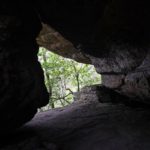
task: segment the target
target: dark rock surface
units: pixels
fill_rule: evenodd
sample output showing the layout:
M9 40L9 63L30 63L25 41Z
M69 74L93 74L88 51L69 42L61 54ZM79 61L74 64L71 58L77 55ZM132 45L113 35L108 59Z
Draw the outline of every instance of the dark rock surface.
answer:
M77 0L39 0L23 1L15 0L13 1L5 0L0 1L0 135L2 140L0 143L2 150L28 150L38 149L81 150L95 150L99 149L106 150L150 150L150 123L149 119L150 115L149 107L150 97L150 52L149 48L150 30L150 12L149 5L147 0ZM49 47L58 50L66 47L66 51L61 54L67 53L68 49L75 47L70 53L74 53L76 49L79 56L83 54L95 67L98 73L102 73L102 82L103 86L84 88L80 93L76 94L76 102L70 106L63 109L57 109L36 115L34 119L23 127L14 132L14 130L32 118L38 108L48 103L48 94L45 89L41 67L37 60L37 51L38 47L36 39L41 29L41 20L53 28L52 33L58 33L50 38L56 38ZM72 57L72 54L67 54L68 57ZM61 40L63 44L58 45ZM42 43L41 46L46 46Z
M115 47L107 56L108 57L98 58L92 56L88 56L91 58L92 63L95 67L98 73L102 74L102 84L107 87L115 90L129 97L136 98L140 101L142 101L146 103L149 103L150 97L150 51L148 48L143 50L139 48L135 49L130 47L126 48Z
M60 108L37 114L33 120L28 123L17 132L10 136L6 137L6 141L1 139L1 150L34 150L32 149L41 150L149 150L150 148L150 119L149 121L150 113L149 106L145 105L138 105L140 104L131 105L131 103L124 105L123 102L118 103L118 98L121 102L119 95L108 89L104 87L98 86L84 88L79 95L83 95L75 103L70 106L64 108ZM112 104L111 100L115 101ZM112 94L117 96L112 96Z
M149 28L150 24L149 20L150 14L149 6L146 0L141 1L133 0L92 0L94 1L87 0L83 0L57 1L38 0L36 4L38 12L39 12L42 20L56 30L61 33L62 36L73 43L69 45L70 53L68 55L66 51L69 51L66 45L66 50L62 55L68 57L79 60L75 58L80 58L77 54L80 56L86 56L81 58L89 58L91 63L94 65L98 73L102 74L102 82L104 86L114 89L120 93L130 97L136 98L144 102L149 103L150 95L150 56L149 44L150 30ZM72 47L73 45L76 49L76 57L74 58L72 57L75 52L70 50L74 49ZM53 51L53 44L50 44L48 47ZM53 43L57 43L56 39ZM56 52L58 48L55 46ZM63 46L59 46L59 48L63 48ZM61 54L61 51L56 53ZM43 42L43 46L45 45Z
M36 15L32 10L31 6L27 4L29 3L19 2L17 3L5 0L0 6L0 134L8 132L28 121L33 117L36 112L38 108L44 105L48 102L48 95L45 88L44 83L44 79L41 67L37 59L38 46L35 39L41 29L41 25ZM28 12L25 12L26 8L28 8Z
M48 24L57 31L61 33L65 38L73 43L75 47L79 47L86 52L97 57L107 56L108 52L111 50L112 46L126 44L136 48L139 47L149 46L150 28L149 30L150 22L149 23L150 14L149 5L147 0L138 1L136 0L92 0L94 1L88 0L64 0L60 1L54 0L37 0L35 4L38 11L42 20L43 21Z

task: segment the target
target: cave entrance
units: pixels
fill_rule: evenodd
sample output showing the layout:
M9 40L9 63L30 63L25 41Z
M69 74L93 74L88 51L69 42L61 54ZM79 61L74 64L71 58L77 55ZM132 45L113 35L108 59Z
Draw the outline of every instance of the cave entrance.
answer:
M44 72L45 84L50 95L49 102L45 107L39 109L41 110L38 111L46 111L46 110L55 108L62 107L69 105L74 101L74 95L76 92L80 92L81 88L91 85L96 84L100 84L101 82L101 77L95 70L94 66L77 62L71 59L65 58L61 56L49 51L42 47L40 47L38 55L39 62L40 62Z

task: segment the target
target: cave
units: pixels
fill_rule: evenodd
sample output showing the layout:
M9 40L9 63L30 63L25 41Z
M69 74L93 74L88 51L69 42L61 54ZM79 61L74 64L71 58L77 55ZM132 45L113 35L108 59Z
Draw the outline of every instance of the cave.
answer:
M2 0L0 7L0 71L1 69L0 79L0 150L150 150L150 145L150 72L150 13L148 1L130 0L45 0L16 1ZM41 113L37 113L37 109L43 107L48 103L49 97L48 93L44 84L44 77L42 69L37 56L39 46L42 46L64 57L73 59L79 62L95 65L96 71L102 76L102 84L85 87L77 94L75 102L69 106L48 111Z

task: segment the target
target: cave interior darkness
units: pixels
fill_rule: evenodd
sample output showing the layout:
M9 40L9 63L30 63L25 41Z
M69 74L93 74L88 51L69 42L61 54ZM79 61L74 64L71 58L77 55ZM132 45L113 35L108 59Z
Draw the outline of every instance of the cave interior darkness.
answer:
M6 0L2 0L0 6L0 98L0 139L0 150L78 150L150 150L150 144L150 82L150 12L148 0L52 0L40 0L22 1L16 0L12 1ZM97 73L101 74L102 84L85 87L76 95L77 101L67 107L47 111L43 113L37 113L37 109L46 105L49 101L49 95L44 84L44 77L42 69L37 56L40 45L64 57L70 58L83 63L94 65Z

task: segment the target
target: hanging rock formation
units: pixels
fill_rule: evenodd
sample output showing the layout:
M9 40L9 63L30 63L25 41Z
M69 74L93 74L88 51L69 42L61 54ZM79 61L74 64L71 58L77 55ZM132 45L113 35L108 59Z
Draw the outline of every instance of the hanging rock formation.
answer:
M106 1L100 0L87 1L71 0L70 2L66 1L45 1L46 6L39 1L37 7L39 11L44 22L50 25L64 36L68 40L72 41L74 47L77 49L76 56L82 52L81 54L90 60L88 62L94 65L98 73L102 74L102 84L108 88L112 88L122 94L144 102L149 104L150 94L150 53L149 46L150 30L149 28L150 24L149 20L150 16L149 7L147 1L126 0L110 0ZM70 51L70 56L76 53ZM63 54L64 56L68 57L68 54ZM49 46L49 49L54 49ZM47 8L51 5L50 9ZM59 15L61 11L62 15ZM82 59L78 60L82 62Z
M51 51L66 58L69 58L81 63L90 64L91 62L91 60L80 50L75 48L73 44L69 41L64 38L61 34L56 31L51 27L45 24L43 24L43 27L38 37L37 38L37 43L41 46L42 46Z

